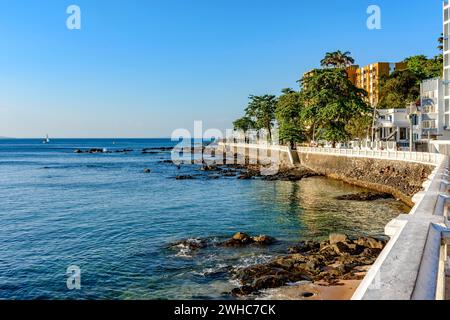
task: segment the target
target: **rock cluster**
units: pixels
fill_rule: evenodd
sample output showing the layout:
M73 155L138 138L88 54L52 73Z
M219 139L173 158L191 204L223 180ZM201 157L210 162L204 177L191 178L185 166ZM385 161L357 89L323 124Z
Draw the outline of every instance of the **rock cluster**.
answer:
M176 176L176 180L190 180L194 179L194 177L190 175L178 175L180 176Z
M342 280L362 279L362 276L358 267L372 265L386 244L385 240L363 237L352 240L345 235L333 234L328 241L320 242L306 241L288 249L290 254L278 257L268 263L251 266L233 271L233 278L239 281L243 286L232 290L232 295L241 296L256 293L264 289L280 287L287 284L304 280L311 281L320 281L330 284L335 284Z
M266 235L254 236L249 236L248 234L244 233L238 232L230 239L222 243L223 246L230 247L236 247L248 245L252 244L263 245L269 245L274 243L275 239L271 237Z
M361 192L363 193L351 194L336 197L335 199L340 200L365 201L372 201L380 199L389 199L393 198L392 195L384 193L366 192Z
M122 149L111 151L106 150L108 149L94 148L90 148L92 149L81 150L83 149L78 149L74 150L74 153L82 154L83 153L95 154L98 153L124 153L133 152L133 149Z

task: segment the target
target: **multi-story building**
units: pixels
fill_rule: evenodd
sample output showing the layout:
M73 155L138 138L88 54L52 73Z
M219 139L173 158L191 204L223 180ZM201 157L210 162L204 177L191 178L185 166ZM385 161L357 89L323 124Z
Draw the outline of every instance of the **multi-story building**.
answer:
M450 126L450 117L448 113L450 109L450 63L449 59L450 49L449 45L450 27L450 1L444 1L443 27L443 32L444 38L443 42L444 52L444 107L446 114L444 120L444 124L448 129Z
M420 119L420 128L421 130L419 140L424 140L428 141L433 140L448 140L450 137L450 111L449 106L445 104L444 93L444 81L439 78L434 78L432 79L424 80L421 84L421 96Z
M367 91L369 103L373 106L377 105L379 101L380 83L381 79L390 75L394 72L399 70L403 70L406 68L406 64L401 62L395 63L377 62L358 69L357 68L356 75L356 86L363 89Z

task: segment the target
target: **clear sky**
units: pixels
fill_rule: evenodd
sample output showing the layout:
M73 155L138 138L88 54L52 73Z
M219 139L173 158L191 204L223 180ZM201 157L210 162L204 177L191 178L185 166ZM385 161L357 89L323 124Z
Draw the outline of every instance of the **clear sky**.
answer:
M277 94L284 87L298 88L296 82L306 70L317 66L326 51L349 50L360 65L378 61L394 62L415 54L435 55L438 37L442 31L442 2L438 0L154 0L0 0L0 136L19 137L41 137L48 133L52 137L168 137L177 128L192 129L194 120L202 120L205 128L229 128L233 120L242 115L249 94ZM366 28L367 7L372 4L380 6L382 14L382 30L370 30ZM81 30L68 30L66 26L66 8L74 3L81 8Z

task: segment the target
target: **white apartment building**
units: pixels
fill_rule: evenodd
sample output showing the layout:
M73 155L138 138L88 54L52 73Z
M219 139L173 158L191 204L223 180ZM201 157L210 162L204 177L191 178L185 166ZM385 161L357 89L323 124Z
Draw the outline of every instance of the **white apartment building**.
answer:
M396 142L399 147L407 147L409 144L410 133L411 127L411 123L408 112L406 108L401 108L397 109L381 109L377 110L378 115L377 120L375 126L375 139L378 141L392 142Z
M450 139L450 113L449 104L450 100L448 98L446 104L444 97L444 80L438 78L424 80L421 84L421 102L418 116L419 118L419 126L418 139L414 139L419 141L446 140Z
M444 39L443 43L444 49L444 79L443 83L444 87L444 106L445 112L444 121L444 125L446 128L450 128L450 118L449 114L450 102L450 62L449 58L450 50L449 44L450 28L450 1L444 1L444 5L443 12L444 10L443 19L443 30Z

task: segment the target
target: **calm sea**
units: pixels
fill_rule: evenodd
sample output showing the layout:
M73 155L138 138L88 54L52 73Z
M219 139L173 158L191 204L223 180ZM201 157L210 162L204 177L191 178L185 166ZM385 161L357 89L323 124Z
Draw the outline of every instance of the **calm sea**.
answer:
M187 165L179 168L163 160L170 160L170 151L142 154L142 148L171 147L176 143L163 139L70 139L57 139L43 145L41 140L0 140L0 299L204 299L231 298L226 294L237 285L230 280L227 271L230 267L243 266L264 261L283 251L289 243L307 239L322 239L332 232L342 232L352 235L382 235L384 226L390 219L409 209L395 200L381 200L373 202L336 201L333 197L365 190L324 178L310 178L297 182L250 180L239 180L234 177L210 178L211 173L200 171L197 165ZM214 247L196 252L189 252L182 248L170 248L171 243L188 238L208 238L212 241L220 241L231 236L239 230L252 234L268 234L280 240L280 245L270 248L220 249ZM81 290L68 290L66 270L72 264L81 268ZM73 150L86 148L133 149L130 153L76 154ZM199 175L193 180L175 180L176 175ZM143 173L145 168L152 169L150 174Z

